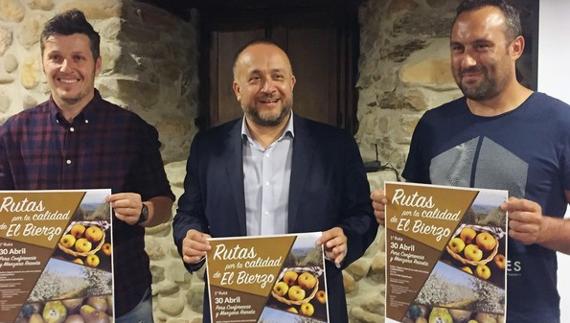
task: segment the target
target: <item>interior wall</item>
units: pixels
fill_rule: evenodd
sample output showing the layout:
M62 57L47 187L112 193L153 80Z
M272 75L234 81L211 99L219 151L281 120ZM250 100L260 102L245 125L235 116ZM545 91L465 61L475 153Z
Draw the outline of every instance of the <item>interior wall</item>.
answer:
M561 40L560 36L561 32L570 30L570 21L567 16L570 11L570 2L564 1L548 1L542 0L540 3L539 26L539 37L538 90L564 101L570 104L570 93L568 85L568 75L570 75L570 62L567 60L570 55L570 43ZM570 256L559 253L558 256L559 264L558 273L558 290L561 296L561 322L570 322L570 289L564 287L570 286L570 278L567 274L570 270ZM570 212L566 212L566 217L570 217Z
M570 20L568 20L568 12L570 12L570 2L564 1L546 1L542 0L540 6L538 48L538 90L544 92L565 102L570 103L570 93L568 90L568 75L570 75L570 63L567 56L570 55L570 43L564 41L560 41L560 32L564 30L570 30ZM570 322L570 289L564 287L570 286L570 277L564 274L570 272L570 256L558 253L558 292L560 293L561 301L560 305L561 315L560 322ZM570 217L570 212L566 211L566 218Z

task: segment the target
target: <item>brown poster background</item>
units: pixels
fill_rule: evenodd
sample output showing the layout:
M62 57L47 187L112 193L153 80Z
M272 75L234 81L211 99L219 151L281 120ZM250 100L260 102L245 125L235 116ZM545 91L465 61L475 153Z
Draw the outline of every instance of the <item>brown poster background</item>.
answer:
M326 297L326 281L323 250L321 246L316 246L316 240L320 237L321 233L305 233L290 235L224 238L210 240L211 249L206 257L211 317L213 322L287 322L303 320L303 317L312 319L312 322L328 322L328 313Z
M494 215L499 213L498 206L507 199L507 193L503 191L483 190L404 183L387 182L384 187L388 201L386 208L386 248L387 257L386 314L387 322L415 321L421 317L428 319L438 317L444 321L454 322L449 311L461 311L464 318L476 318L473 309L484 308L478 300L476 294L478 288L486 289L500 300L506 299L505 284L506 272L492 265L495 254L506 255L506 216L490 227L481 224ZM474 257L474 261L464 254L464 246L471 245L468 249L479 249L479 242L475 243L475 236L484 233L494 237L495 247L491 250L481 252L480 258ZM459 238L465 228L474 232L473 241ZM492 277L481 273L493 271ZM504 313L504 308L495 311Z
M111 246L111 221L109 208L104 203L105 197L110 194L110 190L97 190L79 191L0 191L0 314L0 323L51 321L64 321L66 317L79 312L79 306L87 302L89 296L95 294L101 295L99 303L105 302L104 315L112 319L112 263L110 255L104 255L101 249L105 243ZM85 225L81 234L77 233L77 240L84 239L83 249L75 249L75 238L66 238L70 248L62 248L63 236L70 235L71 223L81 223ZM88 222L83 215L92 215L99 211L99 215L95 216ZM77 306L63 305L72 299ZM86 315L85 319L91 319L93 315ZM110 295L110 303L106 298Z

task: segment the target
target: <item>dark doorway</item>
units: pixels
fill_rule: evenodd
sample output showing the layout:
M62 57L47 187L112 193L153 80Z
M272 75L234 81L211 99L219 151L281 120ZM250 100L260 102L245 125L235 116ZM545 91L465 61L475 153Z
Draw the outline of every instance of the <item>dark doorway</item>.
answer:
M359 40L358 7L363 0L185 0L140 0L161 7L187 20L191 17L191 10L197 10L200 23L200 115L196 124L203 130L240 116L241 110L232 93L232 63L235 52L244 44L253 39L266 38L275 41L287 51L291 59L296 77L294 111L304 116L346 129L354 134L357 129L356 111L357 101L356 81L358 72ZM526 44L524 53L517 63L517 73L520 81L531 89L537 90L538 56L538 32L539 0L518 0L516 4L520 10Z
M256 1L244 3L239 1L215 1L197 6L200 18L201 46L200 70L201 88L199 127L203 129L218 125L241 116L242 112L232 91L232 67L235 54L244 44L255 39L269 39L279 44L290 56L297 82L294 93L294 103L293 110L300 115L354 132L356 128L356 108L357 98L354 88L357 70L359 35L357 16L357 2L348 0L322 1Z
M529 88L535 91L537 90L538 74L538 43L539 9L539 1L535 0L520 0L517 2L521 15L521 22L523 29L523 33L525 40L525 49L522 57L517 62L517 76L520 82Z

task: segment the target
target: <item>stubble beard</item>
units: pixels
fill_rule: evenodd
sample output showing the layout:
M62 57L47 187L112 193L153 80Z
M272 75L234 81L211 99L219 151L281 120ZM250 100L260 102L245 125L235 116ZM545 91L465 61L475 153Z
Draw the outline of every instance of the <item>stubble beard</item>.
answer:
M459 72L459 79L456 83L466 98L476 101L480 101L490 99L498 95L499 93L497 80L490 78L487 69L483 68L479 68L481 73L483 74L483 77L479 84L467 85L463 83L463 77L462 75L464 71Z
M91 73L91 77L82 73L79 73L80 80L81 84L79 91L76 95L72 96L68 96L64 93L68 92L60 88L61 94L57 96L63 103L69 106L73 106L80 102L90 95L91 91L95 92L95 85L96 67L94 64ZM53 94L59 90L53 84L52 93ZM54 82L58 82L55 79Z
M74 105L81 101L81 99L85 96L79 95L75 97L61 97L61 99L65 104L70 105Z
M283 106L279 114L275 115L271 115L265 116L261 115L258 110L254 107L249 106L245 108L245 113L249 120L260 126L265 127L272 127L280 125L289 115L292 109L292 103Z

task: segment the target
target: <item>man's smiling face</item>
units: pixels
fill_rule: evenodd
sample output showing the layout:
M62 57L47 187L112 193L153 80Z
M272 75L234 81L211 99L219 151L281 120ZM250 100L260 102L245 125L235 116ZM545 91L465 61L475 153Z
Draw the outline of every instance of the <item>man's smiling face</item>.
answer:
M278 126L287 120L293 105L293 89L295 81L289 60L284 52L276 46L269 44L254 44L244 50L237 61L234 73L234 82L233 86L234 92L248 120L261 126L270 127Z
M95 59L91 51L89 38L83 34L76 33L71 35L65 35L55 34L50 36L46 39L42 57L43 69L54 100L60 108L64 109L67 107L83 107L94 97L94 80L101 68L101 58Z

